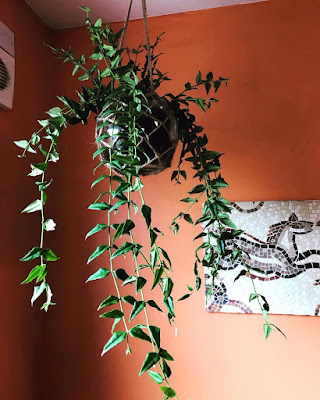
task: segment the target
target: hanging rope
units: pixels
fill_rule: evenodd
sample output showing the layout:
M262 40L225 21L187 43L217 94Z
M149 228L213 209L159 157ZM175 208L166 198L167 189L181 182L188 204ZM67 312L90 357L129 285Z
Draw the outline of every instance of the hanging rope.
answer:
M147 55L148 63L149 77L151 90L154 91L153 75L152 68L152 63L150 47L150 43L147 18L147 13L146 0L141 0L142 2L142 7L144 22L145 27L146 43ZM133 0L130 0L129 8L124 26L123 32L121 38L119 48L120 50L123 46L124 41L127 30L128 24L130 17Z
M128 11L122 34L119 48L120 50L123 46L124 40L126 33L130 16L131 12L131 11L133 0L130 0L129 8Z
M148 28L147 15L146 0L142 0L142 6L144 22L145 27L146 41L147 53L148 61L149 77L151 90L154 91L153 75L152 70L152 64L150 48L150 44Z

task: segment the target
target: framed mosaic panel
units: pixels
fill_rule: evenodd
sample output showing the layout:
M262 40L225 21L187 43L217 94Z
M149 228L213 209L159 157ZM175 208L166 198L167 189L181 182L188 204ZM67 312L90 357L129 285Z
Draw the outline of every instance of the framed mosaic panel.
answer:
M249 254L244 259L252 269L252 275L258 292L267 298L271 314L319 315L320 309L320 199L307 201L276 201L246 202L232 203L233 209L230 219L244 232L236 241L238 246ZM260 309L256 301L249 302L249 297L253 290L251 280L247 273L235 281L243 267L238 260L232 264L231 259L223 261L222 265L223 269L215 280L211 297L206 295L206 310L210 312L243 313L260 313ZM205 272L206 284L206 293L212 283L208 268Z

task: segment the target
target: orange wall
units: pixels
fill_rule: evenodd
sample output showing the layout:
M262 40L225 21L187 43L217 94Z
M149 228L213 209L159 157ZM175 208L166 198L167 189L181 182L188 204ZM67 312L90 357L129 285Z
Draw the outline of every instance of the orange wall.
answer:
M42 368L42 313L36 309L31 309L30 304L31 287L21 287L20 282L26 277L27 268L17 260L38 242L39 226L33 218L21 217L20 210L36 198L36 192L30 189L30 182L26 176L28 172L28 160L17 159L18 150L12 141L28 137L38 126L36 121L52 103L52 97L50 53L42 44L49 41L50 31L22 0L9 0L1 4L0 18L15 34L16 73L15 90L13 109L8 111L0 110L0 150L1 191L0 202L1 238L0 286L1 295L0 310L1 320L0 339L1 347L0 370L0 398L14 400L38 400L38 392L39 372Z
M213 70L218 75L231 76L230 85L219 94L220 102L207 115L197 112L213 147L227 154L223 158L223 174L231 186L224 195L231 200L303 199L320 198L320 191L317 183L320 173L318 158L320 120L316 109L320 90L319 72L320 6L317 0L275 0L267 2L153 18L149 20L151 36L166 31L161 49L165 54L162 58L161 69L168 72L173 81L168 83L167 90L177 91L200 70ZM148 376L136 377L147 348L137 343L132 356L125 356L123 347L116 348L101 360L99 353L109 334L109 323L98 318L95 309L108 290L106 282L84 284L84 279L100 265L85 267L85 260L98 243L98 237L83 243L84 234L97 223L100 216L85 209L97 194L89 189L93 178L88 166L95 166L90 157L94 149L94 123L88 127L74 127L65 132L61 141L62 162L56 167L55 191L51 195L60 236L56 238L56 249L61 259L50 272L57 306L44 317L42 339L39 332L28 333L28 341L39 339L43 347L42 357L37 362L46 362L51 366L42 373L41 386L37 391L41 400L103 400L107 399L126 400L162 399L161 393ZM155 322L163 325L163 341L175 359L172 382L182 400L216 400L318 399L318 354L317 343L319 319L310 317L272 316L272 320L286 332L289 341L274 333L267 342L263 338L261 316L251 315L207 314L204 309L204 295L201 291L190 300L177 304L178 337L174 337L174 330L167 328L165 319L154 314ZM174 262L175 297L179 297L192 280L193 254L192 240L196 230L184 225L178 238L173 238L167 227L180 206L178 200L185 195L190 183L177 187L170 183L170 170L158 176L145 178L146 200L153 207L155 224L166 232L165 246ZM6 285L5 294L12 287L16 309L22 310L8 326L23 328L40 325L37 310L29 311L24 289L16 287L18 271L12 269L12 274L4 270L11 283ZM90 46L84 28L56 32L52 40L63 47L71 43L78 52L88 52ZM70 94L77 83L64 74L71 68L54 61L55 79L54 93ZM8 191L22 209L22 198L31 196L24 180L19 177L9 184ZM127 43L131 45L143 41L143 26L141 21L132 21L128 30ZM48 101L28 102L34 118L42 112ZM23 267L17 265L12 236L6 235L11 248L10 261L20 273ZM18 221L25 227L19 231L19 254L27 247L24 241L26 219ZM15 166L10 174L21 174L23 167L11 153L6 155ZM17 180L25 189L23 196L13 196ZM24 349L20 366L21 374L30 357ZM7 226L17 235L8 222L17 218L17 214L6 216ZM17 131L24 137L26 130L20 120ZM22 113L17 105L9 116ZM138 239L143 241L143 228L139 226ZM20 334L18 343L20 347L25 337ZM0 112L1 131L5 120ZM26 399L17 395L13 399ZM7 134L8 144L12 138Z

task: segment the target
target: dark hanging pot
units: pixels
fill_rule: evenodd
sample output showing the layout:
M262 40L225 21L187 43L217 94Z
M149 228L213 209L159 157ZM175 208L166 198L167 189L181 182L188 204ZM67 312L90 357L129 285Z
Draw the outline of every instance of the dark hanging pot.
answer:
M146 95L151 113L141 112L141 116L136 119L136 123L138 128L137 155L140 159L143 165L139 170L139 175L144 176L157 174L171 166L172 159L178 142L178 137L177 122L174 113L169 107L165 100L153 92ZM97 143L99 148L106 147L108 148L100 154L101 159L106 162L107 167L111 167L108 163L109 159L110 150L121 154L121 149L123 149L123 155L125 155L125 145L121 145L127 138L124 131L123 135L118 127L113 114L103 116L105 109L97 116L96 123L96 137L97 139L103 135L108 134L110 138L99 140ZM121 167L117 168L113 166L113 170L117 173L122 174Z

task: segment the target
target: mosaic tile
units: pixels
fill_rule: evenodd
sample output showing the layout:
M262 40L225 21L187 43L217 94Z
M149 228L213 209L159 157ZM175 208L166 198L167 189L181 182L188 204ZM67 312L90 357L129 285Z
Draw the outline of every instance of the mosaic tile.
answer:
M320 315L320 200L308 201L285 201L247 202L233 203L232 220L244 233L236 240L237 245L250 254L245 261L253 268L252 275L258 292L267 298L271 314ZM260 313L260 309L256 301L249 302L249 297L253 290L251 280L247 274L234 281L244 267L239 263L232 264L231 260L225 260L220 263L223 269L215 280L211 297L206 295L206 309L210 312L243 313ZM206 285L206 294L212 282L208 267L205 271Z

